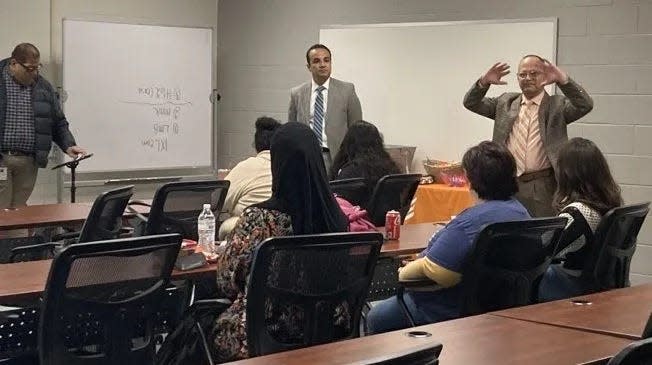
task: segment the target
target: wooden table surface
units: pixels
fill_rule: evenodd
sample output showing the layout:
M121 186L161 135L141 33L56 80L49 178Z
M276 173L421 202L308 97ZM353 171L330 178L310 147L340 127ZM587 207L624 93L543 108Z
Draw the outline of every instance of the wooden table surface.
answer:
M57 204L34 205L16 208L12 210L4 209L0 210L0 229L4 230L34 227L53 226L67 224L77 224L81 223L86 219L91 207L91 203L63 203Z
M381 256L397 256L418 253L427 247L428 242L432 235L443 227L443 224L427 223L421 223L417 224L401 225L401 232L399 240L386 240L381 251ZM378 230L383 233L385 232L384 227L377 227Z
M636 340L640 339L646 323L652 310L652 283L628 288L619 289L563 300L509 309L490 313L493 315L570 328L578 329ZM590 305L577 305L578 301L590 302Z
M83 223L87 217L92 205L92 203L67 203L35 205L20 207L12 210L6 209L0 209L0 230L4 230L67 225L74 225ZM140 206L133 206L140 213L146 214L150 211L148 207ZM125 210L125 216L134 215Z
M7 264L0 264L0 303L10 300L25 299L37 297L43 292L52 260L35 261ZM394 256L419 252L427 246L427 242L432 234L439 226L428 223L403 226L400 240L385 242L381 250L381 255ZM198 269L187 271L174 270L172 275L174 279L191 278L208 275L214 275L216 268L216 264L210 264ZM384 231L381 226L379 230Z
M0 264L0 304L11 301L37 298L43 293L49 272L52 260L40 260L34 261L5 264ZM210 264L197 269L181 271L174 269L172 275L172 279L189 279L207 276L215 275L216 265Z
M379 359L390 354L407 350L416 345L429 342L444 344L439 363L446 365L535 364L550 365L575 364L612 356L632 341L626 339L490 315L481 315L382 334L259 357L232 363L244 365L291 365L306 364L317 365L358 364L369 363L371 359ZM415 330L430 332L433 336L425 338L408 338L407 333Z

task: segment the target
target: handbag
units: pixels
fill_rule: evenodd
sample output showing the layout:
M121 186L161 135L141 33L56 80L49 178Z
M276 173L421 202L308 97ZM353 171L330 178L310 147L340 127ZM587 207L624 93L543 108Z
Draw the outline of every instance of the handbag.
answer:
M370 222L367 211L363 209L358 206L355 206L347 200L334 194L337 202L340 208L348 220L349 226L349 232L361 232L376 231L376 227Z

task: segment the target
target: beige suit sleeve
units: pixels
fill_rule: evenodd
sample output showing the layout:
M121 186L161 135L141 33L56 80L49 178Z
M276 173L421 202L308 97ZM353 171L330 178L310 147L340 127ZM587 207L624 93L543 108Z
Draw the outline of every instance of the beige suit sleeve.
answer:
M353 85L351 95L348 100L347 113L347 126L350 126L353 122L361 120L363 118L360 101L355 91L355 87Z

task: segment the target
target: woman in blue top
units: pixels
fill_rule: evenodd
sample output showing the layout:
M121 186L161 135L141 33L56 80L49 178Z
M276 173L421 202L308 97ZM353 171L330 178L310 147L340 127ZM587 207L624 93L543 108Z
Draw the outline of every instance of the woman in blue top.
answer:
M531 218L524 206L513 197L518 190L516 179L516 165L513 157L505 146L489 141L484 141L465 152L462 162L476 204L462 212L441 230L431 237L427 248L413 261L398 271L400 280L430 279L445 288L430 292L406 291L404 298L410 312L418 325L432 323L459 317L460 288L458 284L463 276L463 264L473 246L473 242L484 225L497 222L526 219ZM368 327L371 333L380 333L409 327L410 323L403 313L396 296L382 301L373 306L367 317Z

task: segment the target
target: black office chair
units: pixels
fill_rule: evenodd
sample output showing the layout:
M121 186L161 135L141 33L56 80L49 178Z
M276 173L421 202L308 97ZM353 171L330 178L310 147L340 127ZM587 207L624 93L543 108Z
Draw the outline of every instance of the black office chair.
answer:
M5 311L0 311L0 364L6 365L19 364L23 365L32 364L38 365L38 355L36 329L38 325L40 309L37 307L32 308L23 308Z
M165 287L169 280L181 243L180 235L172 234L83 243L67 246L54 258L43 297L43 307L39 325L38 344L41 365L58 364L76 365L105 364L154 364L155 343L154 334L157 313L165 297Z
M180 233L183 238L197 240L197 219L203 208L203 204L211 204L211 209L217 217L224 203L230 182L225 180L210 180L206 181L175 182L167 183L158 188L152 201L148 217L137 215L145 224L143 235L170 233ZM128 205L150 205L136 201Z
M391 354L375 359L370 359L364 363L366 364L371 365L439 365L439 360L438 358L442 350L442 344L436 343L425 343L414 347L414 348L402 352Z
M363 206L369 198L368 193L368 188L363 178L352 178L348 179L333 180L329 182L332 192L345 199L354 205Z
M269 238L258 246L254 254L247 292L247 340L250 357L256 356L354 337L358 337L361 311L383 239L381 234L364 232L280 237ZM192 363L201 364L213 364L208 347L207 335L214 324L214 320L229 304L228 300L212 300L196 301L186 315L185 327L173 333L165 342L158 358L158 364ZM290 306L302 314L295 317L298 322L281 323L273 314ZM335 313L338 309L348 314L335 324ZM282 328L293 328L294 331L284 332Z
M636 243L638 234L649 210L650 202L630 205L615 208L606 213L595 231L593 245L580 277L585 287L585 294L617 288L621 288L630 286L629 278L630 264L636 248Z
M403 223L421 178L421 174L394 174L382 177L377 183L370 197L366 207L372 223L377 226L384 226L386 212L392 210L398 210L401 214L401 223Z
M474 315L502 309L536 303L539 284L553 257L561 234L566 225L566 218L555 217L495 223L485 226L475 240L474 247L467 258L462 270L461 293L460 314L464 316ZM404 287L398 293L399 300L405 313L412 325L416 324L403 299ZM424 286L424 280L414 283L400 282L407 286Z
M57 242L51 242L27 246L23 246L12 249L10 258L10 262L27 261L34 259L40 259L52 257L55 250L71 244L113 239L118 237L121 231L124 211L133 193L133 185L115 189L101 193L95 200L86 220L83 225L81 231L60 235L59 239L70 240L63 243Z
M266 240L257 249L253 258L251 276L248 284L247 317L247 331L249 351L251 357L359 336L360 317L374 269L383 241L381 233L373 232L281 237L277 237ZM298 323L285 323L280 328L296 326L297 333L286 333L278 327L282 320L266 315L290 306L304 314L297 317ZM343 308L348 311L348 317L339 322L335 321L335 312Z
M370 302L376 301L388 298L396 294L398 288L400 287L398 279L398 270L400 266L400 259L389 256L384 256L378 258L374 274L368 293L367 301Z
M608 365L652 365L652 338L648 338L639 341L633 342L622 350L608 362Z

